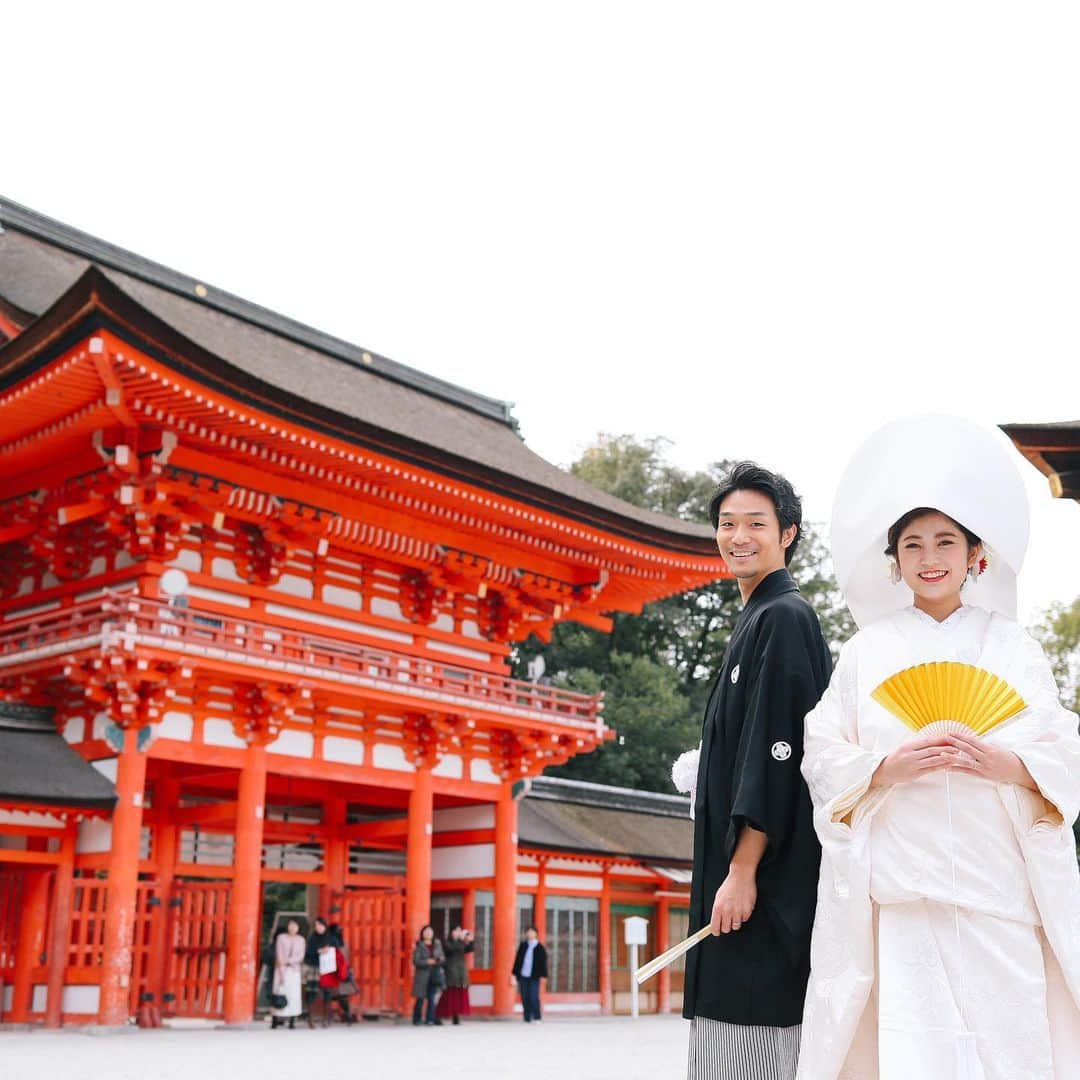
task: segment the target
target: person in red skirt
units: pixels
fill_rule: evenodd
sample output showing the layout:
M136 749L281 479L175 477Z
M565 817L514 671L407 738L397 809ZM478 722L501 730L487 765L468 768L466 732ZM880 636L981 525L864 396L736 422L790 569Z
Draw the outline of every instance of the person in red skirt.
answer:
M460 1016L466 1016L470 1014L468 971L465 956L473 951L474 945L472 932L459 926L452 929L450 936L444 943L446 988L439 1000L437 1014L441 1019L451 1018L454 1025L460 1024Z
M341 1010L343 1020L348 1024L354 1023L355 1019L350 1010L347 993L343 992L352 984L344 942L338 926L329 926L323 918L319 917L314 920L314 931L308 940L305 961L319 972L319 986L322 998L323 1026L329 1025L331 1011L330 1002L336 1000Z

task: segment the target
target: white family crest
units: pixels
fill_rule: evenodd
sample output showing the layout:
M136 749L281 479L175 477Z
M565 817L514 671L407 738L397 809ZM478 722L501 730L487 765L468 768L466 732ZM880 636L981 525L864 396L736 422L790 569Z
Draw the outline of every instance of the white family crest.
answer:
M777 741L772 745L771 752L772 757L778 761L786 761L791 757L792 749L790 744L785 741Z
M738 681L740 673L740 666L736 665L731 672L730 679L732 684L736 684Z

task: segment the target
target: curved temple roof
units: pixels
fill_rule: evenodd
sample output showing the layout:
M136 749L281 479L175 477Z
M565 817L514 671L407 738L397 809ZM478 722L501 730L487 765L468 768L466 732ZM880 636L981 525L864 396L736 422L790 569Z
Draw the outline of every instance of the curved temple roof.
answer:
M9 201L0 198L0 303L30 319L26 337L33 338L34 320L47 323L50 311L77 306L80 293L109 293L114 307L123 308L132 324L171 331L185 359L194 358L202 376L281 408L319 429L544 508L656 547L717 559L718 577L722 568L709 526L685 522L639 508L595 489L526 448L506 403L463 389L361 349L84 234ZM23 376L17 342L0 349L0 386Z
M111 810L117 798L113 784L69 746L57 731L49 709L32 707L0 700L0 801L41 806Z

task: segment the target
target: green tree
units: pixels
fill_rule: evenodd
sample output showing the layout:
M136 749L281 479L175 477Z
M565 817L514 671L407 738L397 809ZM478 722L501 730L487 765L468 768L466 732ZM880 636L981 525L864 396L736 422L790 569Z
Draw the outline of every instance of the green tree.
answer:
M736 582L726 579L647 605L639 615L616 613L613 631L607 635L573 623L558 624L548 646L532 638L517 650L517 672L523 676L528 659L542 652L547 670L559 684L588 692L605 691L605 720L617 730L621 739L552 771L556 775L669 792L671 759L698 742L703 708L711 679L719 665L742 606ZM708 500L732 462L721 460L697 472L687 472L666 461L667 440L601 435L570 470L596 487L642 507L688 520L708 522ZM853 623L832 578L824 542L813 526L806 524L791 569L802 590L818 612L827 639L835 649L854 631Z
M1080 596L1070 604L1054 604L1044 611L1032 630L1034 635L1041 643L1050 661L1064 704L1073 711L1080 711Z
M1040 641L1049 660L1056 679L1063 704L1075 712L1080 712L1080 596L1069 605L1059 603L1050 606L1032 628L1033 635ZM1074 825L1078 855L1080 855L1080 819Z

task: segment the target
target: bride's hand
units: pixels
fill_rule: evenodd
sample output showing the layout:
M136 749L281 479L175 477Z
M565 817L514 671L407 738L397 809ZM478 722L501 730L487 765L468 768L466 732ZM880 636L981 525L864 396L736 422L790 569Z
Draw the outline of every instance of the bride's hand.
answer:
M957 754L949 766L956 771L964 771L984 778L993 782L1013 784L1033 790L1038 790L1037 785L1022 760L1017 754L971 734L954 734L946 738Z
M882 760L871 778L871 788L889 787L901 783L909 782L929 773L951 766L957 758L957 752L947 738L940 736L930 736L903 744Z

